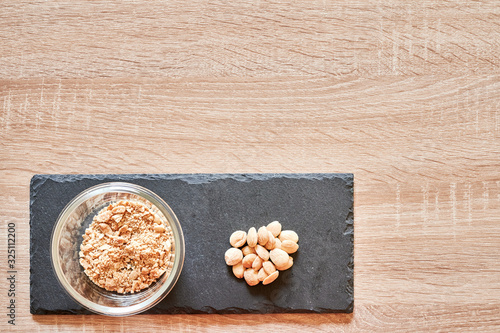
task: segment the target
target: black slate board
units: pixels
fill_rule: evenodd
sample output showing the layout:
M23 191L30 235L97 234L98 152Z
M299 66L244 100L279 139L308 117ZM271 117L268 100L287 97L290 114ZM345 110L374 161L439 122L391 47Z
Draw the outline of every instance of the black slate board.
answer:
M268 313L291 312L353 312L353 174L139 174L134 175L36 175L31 179L30 194L30 308L31 314L86 314L90 313L72 300L59 285L52 270L49 252L50 238L53 226L60 212L68 202L80 192L90 187L104 182L123 181L137 184L150 189L164 199L175 212L183 228L186 246L186 258L182 273L172 292L162 302L145 313ZM228 239L232 231L265 225L274 220L279 220L285 229L292 229L298 232L300 249L294 256L294 267L281 273L277 280L268 286L249 287L243 280L236 279L224 261L224 253L230 245Z

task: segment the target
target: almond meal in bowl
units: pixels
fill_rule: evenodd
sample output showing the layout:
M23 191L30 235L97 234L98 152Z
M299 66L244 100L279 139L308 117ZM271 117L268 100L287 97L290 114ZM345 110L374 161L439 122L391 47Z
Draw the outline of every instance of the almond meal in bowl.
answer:
M119 293L133 293L148 287L162 275L172 263L170 262L173 237L171 228L165 225L160 216L155 214L146 206L140 203L129 201L121 201L110 205L100 211L95 217L83 236L83 241L80 247L80 263L83 267L86 275L98 286L107 290Z
M51 261L56 278L67 293L84 308L95 313L113 316L125 316L139 313L151 308L165 298L175 285L181 273L184 261L185 249L184 238L181 226L176 216L168 204L158 195L146 188L134 184L122 182L114 182L96 185L85 190L72 199L61 212L54 226L51 238Z

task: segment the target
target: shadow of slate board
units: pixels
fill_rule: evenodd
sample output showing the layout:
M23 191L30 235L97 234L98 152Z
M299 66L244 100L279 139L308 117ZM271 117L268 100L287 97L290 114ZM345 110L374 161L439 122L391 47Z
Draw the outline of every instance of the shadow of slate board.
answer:
M164 199L177 215L185 234L186 254L183 271L175 287L165 299L145 313L169 314L186 313L214 313L353 312L353 174L138 174L133 175L36 175L31 179L30 194L30 309L32 314L86 314L90 313L71 299L58 283L52 269L49 249L51 232L59 213L70 200L82 191L100 183L118 181L130 182L148 188ZM236 279L224 260L224 253L230 247L229 236L235 230L247 230L253 226L257 228L275 220L281 221L284 229L295 230L299 236L299 251L293 255L295 263L291 269L281 272L277 280L270 285L250 287L242 280Z

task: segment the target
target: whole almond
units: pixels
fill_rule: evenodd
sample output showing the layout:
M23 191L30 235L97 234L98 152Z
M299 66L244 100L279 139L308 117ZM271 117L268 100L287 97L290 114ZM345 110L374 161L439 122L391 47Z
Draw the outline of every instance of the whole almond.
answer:
M296 243L298 243L299 238L296 232L295 232L291 230L284 230L280 233L279 238L281 241L282 242L285 240L290 240Z
M268 250L266 250L263 246L259 245L257 245L256 248L255 247L258 256L265 261L269 260L269 258L270 254Z
M290 256L288 260L287 264L279 267L275 267L279 269L277 270L283 271L288 269L293 266L293 258Z
M284 251L281 249L274 249L270 251L270 257L271 261L275 264L276 267L280 267L285 266L288 262L289 254Z
M232 267L233 274L238 278L240 279L243 278L245 269L242 263L240 262Z
M258 239L256 227L251 227L248 232L247 236L247 240L248 246L253 247L255 247L257 244Z
M270 231L268 231L269 236L268 241L265 246L266 249L270 250L274 249L276 243L276 239Z
M280 249L281 247L281 240L279 238L275 238L275 244L274 248L276 248Z
M275 266L272 262L268 261L265 261L263 264L263 268L268 275L274 273L276 270Z
M254 247L246 246L242 248L243 255L245 256L252 253L256 254L255 248Z
M258 272L257 272L251 268L248 269L244 271L244 278L248 285L253 286L257 285L260 282L258 278Z
M255 270L258 271L262 268L263 261L261 257L257 256L254 260L251 267Z
M270 231L271 231L274 237L277 237L280 233L282 229L281 223L277 221L272 221L274 222L269 223L266 228Z
M269 238L269 234L267 229L265 229L267 228L263 226L259 228L258 233L258 244L264 246L267 242Z
M263 281L268 275L265 271L264 268L261 268L258 273L258 279L259 281Z
M290 240L285 240L281 243L281 247L280 248L289 254L295 253L298 250L299 246L298 244Z
M266 278L262 281L264 286L265 285L272 283L278 277L279 273L280 272L276 271L275 272L266 277Z
M244 245L247 241L247 234L245 231L237 230L239 231L235 231L230 237L230 244L234 247L240 247Z
M228 265L232 267L233 274L238 278L244 278L246 282L249 286L254 286L261 282L265 285L269 284L276 280L279 275L279 272L293 267L293 259L289 254L295 253L299 247L298 242L299 238L296 232L292 230L283 230L280 221L273 221L267 225L259 228L251 227L247 232L240 230L233 232L230 237L230 242L233 247L227 250L225 254L225 260Z
M245 268L251 268L254 261L257 257L257 255L252 253L247 255L243 258L242 263Z
M239 263L243 258L243 254L241 250L233 247L233 248L228 249L225 253L225 260L227 265L232 266L233 266Z

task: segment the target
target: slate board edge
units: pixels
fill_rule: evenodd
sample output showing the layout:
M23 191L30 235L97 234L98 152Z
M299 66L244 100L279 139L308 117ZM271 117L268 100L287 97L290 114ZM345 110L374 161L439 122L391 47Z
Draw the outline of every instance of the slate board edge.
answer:
M279 177L298 179L306 177L313 179L338 178L348 181L353 182L354 175L351 173L238 173L197 173L178 174L36 174L31 178L30 185L30 189L35 190L49 179L56 182L69 182L77 180L89 179L96 180L104 180L111 177L125 177L134 180L153 180L157 179L166 180L180 180L188 182L190 184L201 184L223 179L234 179L240 181L267 180L272 178ZM34 199L30 197L30 207Z
M33 304L34 302L31 296L31 291L33 287L33 282L31 279L31 266L33 246L34 244L31 229L32 205L36 199L32 195L38 187L43 185L49 179L56 182L68 182L85 179L100 180L104 181L108 178L118 177L125 177L129 180L153 180L157 179L166 180L174 180L173 179L185 181L191 184L200 184L215 181L221 179L234 179L240 181L265 180L277 177L282 177L296 179L306 177L311 179L339 178L345 181L347 185L350 185L352 194L354 190L354 174L350 173L237 173L216 173L212 174L208 173L184 174L177 174L36 174L31 178L30 185L30 219L29 223L30 227L30 313L35 315L56 314L94 314L86 309L76 311L68 310L56 310L52 311L42 310L36 310ZM275 307L272 311L266 310L266 311L238 308L233 308L217 309L210 307L206 307L201 310L197 310L185 308L161 314L238 314L253 313L257 314L272 313L352 313L354 306L354 253L353 216L354 199L352 195L352 205L346 220L346 224L351 228L345 232L350 234L352 255L348 268L351 277L349 281L351 300L350 306L343 310L337 310L321 308L305 309L290 309L279 307ZM146 314L152 314L159 313L153 308L143 313Z
M32 220L33 214L32 209L32 205L34 201L33 194L33 183L34 179L39 175L36 175L31 178L30 185L30 196L29 207L30 217L29 221L30 233L30 246L29 250L30 258L30 266L29 270L30 276L30 313L33 314L39 314L35 309L33 297L32 298L33 292L33 285L32 274L33 260L34 260L32 255L34 251L33 247L35 242L34 243L34 238L32 230Z

